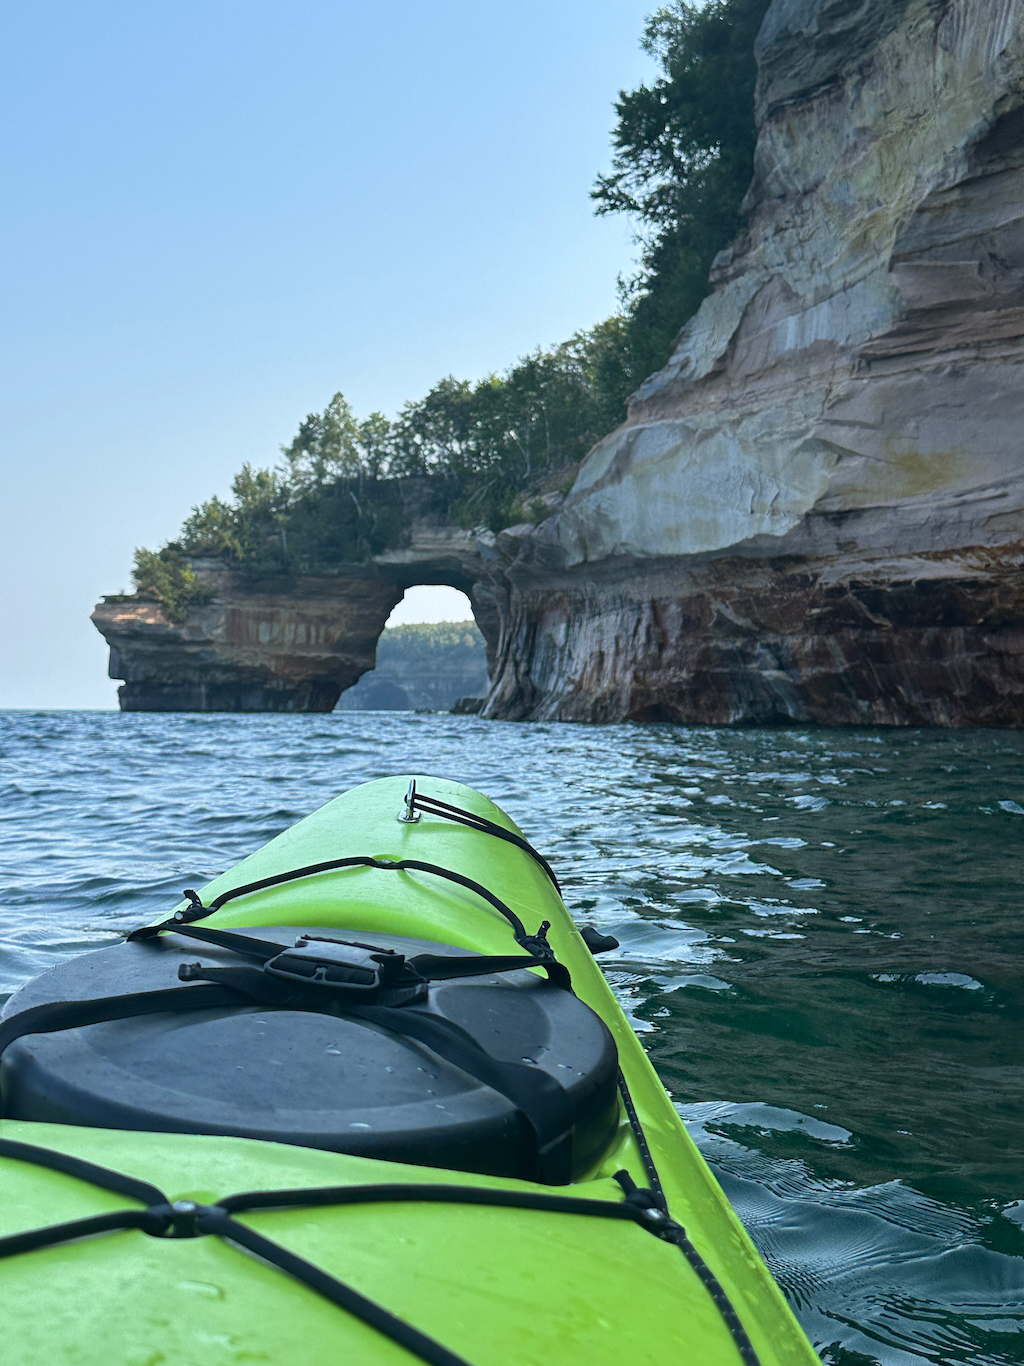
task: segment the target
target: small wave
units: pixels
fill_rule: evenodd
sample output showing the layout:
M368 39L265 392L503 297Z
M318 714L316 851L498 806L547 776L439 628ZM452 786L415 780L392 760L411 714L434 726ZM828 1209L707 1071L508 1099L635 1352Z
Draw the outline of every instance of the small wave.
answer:
M185 886L201 886L330 797L372 777L415 771L465 780L500 802L556 866L574 916L618 937L621 949L602 958L616 994L684 1108L690 1128L827 1360L838 1366L994 1366L1024 1360L1024 1203L1020 1159L1022 1111L1016 1027L1024 1008L1016 825L1024 735L1006 732L714 730L667 725L600 727L466 725L460 718L378 713L282 716L0 713L0 991L9 992L42 969L171 909Z

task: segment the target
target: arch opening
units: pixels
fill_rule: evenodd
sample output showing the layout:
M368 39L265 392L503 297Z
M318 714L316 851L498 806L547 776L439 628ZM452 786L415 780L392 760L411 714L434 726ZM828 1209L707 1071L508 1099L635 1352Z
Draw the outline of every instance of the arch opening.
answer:
M385 625L385 630L405 625L462 622L474 622L473 606L467 594L459 589L446 585L419 584L406 589L403 597L392 611Z
M377 711L448 710L464 698L483 698L488 688L488 645L477 623L471 599L462 590L444 584L419 584L410 586L390 614L377 642L375 668L363 674L340 698L336 709Z

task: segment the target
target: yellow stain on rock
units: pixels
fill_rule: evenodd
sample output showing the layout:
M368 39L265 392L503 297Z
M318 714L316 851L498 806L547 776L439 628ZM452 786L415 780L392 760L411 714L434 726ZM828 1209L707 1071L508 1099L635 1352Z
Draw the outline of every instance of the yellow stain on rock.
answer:
M886 492L895 498L908 498L937 492L963 482L969 473L971 461L969 450L962 447L925 451L896 437L889 436L884 439L882 459L888 468Z

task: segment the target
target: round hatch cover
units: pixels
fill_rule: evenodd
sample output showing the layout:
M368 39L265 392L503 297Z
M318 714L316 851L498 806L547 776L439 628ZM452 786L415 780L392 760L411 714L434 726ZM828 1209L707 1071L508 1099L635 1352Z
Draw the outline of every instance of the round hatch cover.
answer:
M133 1130L238 1135L392 1160L536 1180L537 1160L532 1129L511 1101L415 1041L355 1019L245 1005L239 1007L147 1015L54 1033L22 1036L8 1047L0 1065L3 1112L8 1118ZM552 988L537 973L526 971L431 983L427 1001L414 1005L462 1026L488 1053L505 1062L529 1061L553 1076L568 1094L574 1117L572 1170L578 1176L605 1150L618 1124L617 1061L613 1039L597 1014L569 992ZM8 1002L4 1016L47 1002L81 1000L178 987L178 964L199 961L205 966L236 966L238 955L169 933L152 940L123 943L70 959L26 985ZM423 940L373 934L373 945L403 953L465 954L467 950ZM251 927L251 936L292 946L299 935L347 932L289 927Z

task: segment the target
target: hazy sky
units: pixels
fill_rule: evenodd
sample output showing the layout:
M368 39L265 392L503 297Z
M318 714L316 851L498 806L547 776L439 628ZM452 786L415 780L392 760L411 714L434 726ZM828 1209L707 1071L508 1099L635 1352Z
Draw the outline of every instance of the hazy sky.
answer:
M631 268L635 252L626 222L594 218L587 191L608 160L613 99L653 71L637 42L653 0L417 0L377 6L341 0L32 1L6 10L0 104L3 131L2 482L0 707L116 706L104 645L87 618L99 595L128 587L133 547L171 538L192 505L227 486L242 460L271 464L302 418L341 388L361 416L376 407L390 413L447 373L471 379L506 367L536 345L558 342L614 311L616 275Z
M388 618L387 626L394 626L426 622L451 621L464 621L472 619L472 606L467 595L451 587L419 585L409 589Z

